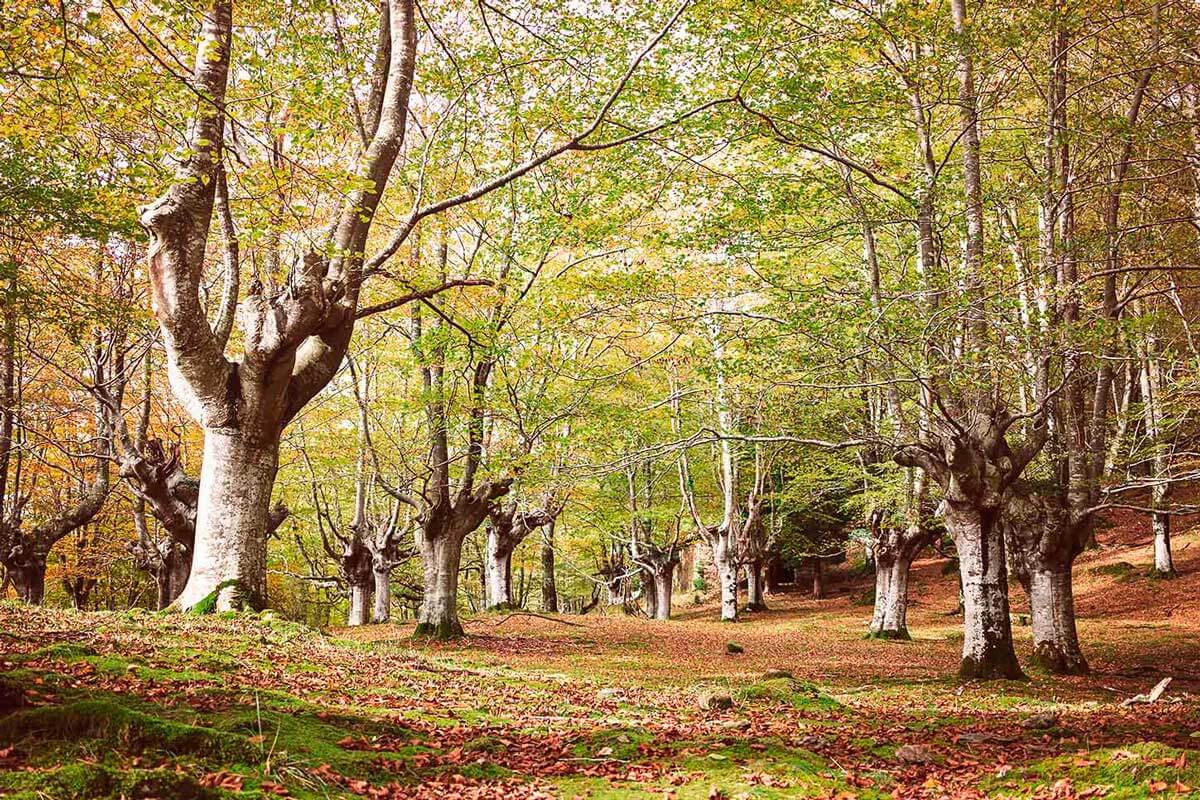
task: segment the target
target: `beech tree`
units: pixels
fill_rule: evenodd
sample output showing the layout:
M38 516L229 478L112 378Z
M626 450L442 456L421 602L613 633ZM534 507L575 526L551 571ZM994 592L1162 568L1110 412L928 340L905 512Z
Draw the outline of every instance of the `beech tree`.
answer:
M353 171L354 188L333 201L339 208L322 242L305 253L282 287L272 290L256 283L238 304L237 281L227 281L223 316L238 308L241 358L226 357L227 322L211 323L199 298L213 208L219 210L229 276L237 274L240 248L229 209L225 158L228 85L233 53L234 9L232 0L217 0L204 9L191 82L196 98L183 157L174 182L162 196L139 211L151 239L149 254L155 313L161 328L173 390L205 433L192 572L176 604L187 609L212 596L217 610L246 606L261 607L265 601L265 531L282 430L333 377L345 356L356 320L450 288L448 284L365 307L359 305L364 279L379 272L422 220L481 197L567 152L606 149L663 129L723 101L710 101L643 130L599 140L615 103L639 67L685 11L682 5L636 55L599 103L591 120L559 142L462 192L422 206L421 197L375 256L365 256L369 236L394 166L405 144L417 60L419 22L411 0L390 0L380 6L377 47L371 61L371 90L361 117L362 146ZM501 484L491 484L477 496L469 476L453 501L446 479L434 479L435 497L426 510L422 548L431 549L424 624L444 633L458 632L452 607L456 577L436 577L456 565L464 519L481 518ZM435 433L435 457L444 452Z

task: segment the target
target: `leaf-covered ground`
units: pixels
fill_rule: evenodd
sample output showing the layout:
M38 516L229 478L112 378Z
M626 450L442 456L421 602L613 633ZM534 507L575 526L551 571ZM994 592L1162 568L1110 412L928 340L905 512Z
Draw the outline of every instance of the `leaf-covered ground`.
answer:
M910 644L865 640L867 578L844 578L827 601L775 594L771 609L732 626L711 621L713 608L680 603L677 621L661 623L615 616L557 619L501 614L472 618L465 643L435 646L412 643L405 625L321 632L261 616L197 617L143 613L78 613L0 605L0 795L17 798L634 797L1170 797L1200 794L1200 716L1193 694L1200 690L1200 552L1191 533L1177 541L1182 578L1166 582L1146 577L1147 548L1112 545L1086 555L1078 567L1081 631L1094 673L1082 678L1057 678L1031 671L1029 682L962 686L952 678L960 644L959 619L951 615L955 584L936 558L919 563ZM1123 707L1119 701L1149 689L1164 675L1175 678L1158 704ZM733 708L705 710L698 700L705 694L729 694ZM1018 648L1028 654L1029 628L1017 625ZM1143 543L1134 530L1121 544ZM731 640L746 652L728 655Z

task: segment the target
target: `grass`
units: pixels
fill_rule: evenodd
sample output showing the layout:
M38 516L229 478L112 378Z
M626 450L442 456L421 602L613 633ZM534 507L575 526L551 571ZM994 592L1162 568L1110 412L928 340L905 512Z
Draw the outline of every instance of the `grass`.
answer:
M486 615L466 620L467 640L413 642L408 626L376 626L329 635L264 615L84 614L0 604L0 630L20 631L0 658L0 796L28 800L50 798L260 798L285 788L290 797L453 797L726 798L940 796L974 793L1018 797L1171 797L1200 784L1199 717L1189 676L1200 661L1200 593L1193 562L1182 561L1180 579L1157 584L1128 580L1127 553L1087 553L1077 573L1081 636L1095 674L1065 679L1029 669L1031 681L961 684L953 677L960 647L960 619L950 616L957 581L935 560L918 563L909 626L915 640L904 644L863 638L869 607L854 604L870 576L836 585L828 601L775 594L769 608L732 627L713 620L713 607L677 604L679 620L661 623L616 616L573 618L578 627L535 618ZM1148 689L1164 674L1175 675L1167 703L1123 709L1118 701ZM704 712L696 698L705 689L729 693L734 708ZM1046 709L1062 715L1058 726L1046 731L1025 730L1021 721ZM929 748L928 762L905 762L896 755L906 744ZM1030 629L1016 628L1018 650L1028 662ZM726 652L731 639L745 652Z

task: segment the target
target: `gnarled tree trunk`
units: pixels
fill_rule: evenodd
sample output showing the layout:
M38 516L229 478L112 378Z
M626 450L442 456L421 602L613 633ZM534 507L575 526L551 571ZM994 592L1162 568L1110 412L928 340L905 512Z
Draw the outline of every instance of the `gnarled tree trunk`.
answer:
M959 675L964 679L1018 678L1022 676L1013 645L1003 529L997 522L998 510L978 507L969 503L953 503L947 500L944 509L946 527L955 540L959 555L964 607L964 641Z
M1086 514L1073 521L1066 498L1059 495L1033 494L1013 489L1010 493L1000 518L1014 573L1025 589L1029 599L1034 647L1034 660L1050 671L1059 674L1085 674L1089 667L1080 647L1076 626L1073 593L1073 562L1085 545L1091 528L1090 515Z

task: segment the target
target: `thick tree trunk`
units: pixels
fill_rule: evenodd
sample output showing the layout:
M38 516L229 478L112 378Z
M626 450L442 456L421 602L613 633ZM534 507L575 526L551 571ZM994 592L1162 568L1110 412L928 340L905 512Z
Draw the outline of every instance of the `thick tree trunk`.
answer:
M892 569L896 557L892 554L875 549L875 569L876 577L873 615L868 634L869 637L888 638L885 633L885 626L886 612L891 591Z
M557 613L559 608L555 571L555 522L552 518L545 527L543 542L541 548L542 577L541 581L542 601L541 607L544 612Z
M945 525L955 540L959 554L964 606L964 641L959 675L964 679L1023 678L1016 656L1012 636L1003 530L996 522L997 511L946 502Z
M1082 653L1076 629L1072 584L1073 563L1093 527L1090 515L1072 516L1066 505L1071 499L1058 494L1035 494L1012 490L999 519L1012 571L1025 589L1030 603L1035 662L1057 674L1082 674L1088 672L1088 665ZM1080 491L1076 504L1083 504L1087 495Z
M165 563L163 567L166 573L165 587L167 591L165 602L160 606L160 610L165 609L178 598L183 591L187 583L191 572L192 560L192 548L177 542L171 542Z
M726 622L738 621L738 601L737 597L738 583L738 572L733 550L726 537L719 535L712 538L711 545L714 566L717 573L721 599L721 621Z
M494 527L489 527L484 559L485 577L485 604L488 609L506 608L512 606L511 573L511 559L512 551L504 543L501 536Z
M641 573L642 594L645 602L645 609L647 617L651 619L659 619L658 602L658 595L656 583L656 575L649 569L643 566Z
M371 585L363 583L361 584L354 584L349 587L349 609L347 625L352 626L360 626L368 624L370 620L371 604Z
M911 639L907 626L908 585L911 566L915 556L902 551L896 554L890 554L886 557L877 556L877 570L875 610L869 635L873 638L903 640Z
M45 586L46 562L44 558L31 558L20 566L7 566L7 573L21 601L33 605L40 605L44 602Z
M747 587L747 596L746 611L767 611L764 595L764 584L763 565L759 560L746 565Z
M265 556L271 494L277 467L278 443L253 441L236 432L206 430L197 515L195 546L191 572L186 586L175 603L182 609L204 612L266 607Z
M462 636L463 630L457 613L457 595L462 539L451 532L436 536L423 536L420 545L424 568L424 597L418 617L418 622L414 635L431 637L440 640L446 640Z
M377 624L387 623L390 619L391 600L390 585L390 569L379 570L375 569L373 573L374 589L374 607L372 621Z
M1059 674L1085 674L1089 669L1082 653L1077 634L1074 608L1071 563L1052 568L1044 567L1031 570L1029 574L1029 594L1034 644L1034 660L1052 672Z
M654 618L660 620L669 620L671 616L672 601L673 597L674 564L670 564L661 571L654 575L653 589L656 594L655 611Z

